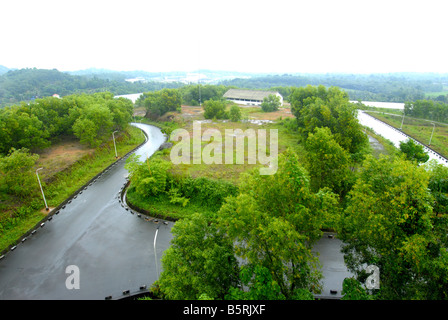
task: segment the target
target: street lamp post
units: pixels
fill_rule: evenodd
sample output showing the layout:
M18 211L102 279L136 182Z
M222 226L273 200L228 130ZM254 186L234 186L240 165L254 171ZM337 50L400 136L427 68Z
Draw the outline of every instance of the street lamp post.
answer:
M435 127L435 124L434 123L430 123L433 125L433 128L429 143L429 147L431 144L431 142L433 135Z
M159 229L160 226L157 226L157 227L154 239L154 246L155 262L156 266L157 280L159 279L159 274L158 265L157 256L156 245L157 237Z
M399 129L400 130L402 130L404 119L405 115L405 111L403 109L403 114L401 126Z
M116 146L114 134L119 131L114 131L113 134L113 139L115 151L115 158L118 158Z
M38 173L39 169L40 170L44 168L40 168L36 170L36 174L39 184L43 198L45 205L46 211L49 211L49 208L47 204L45 196L43 190L40 180Z

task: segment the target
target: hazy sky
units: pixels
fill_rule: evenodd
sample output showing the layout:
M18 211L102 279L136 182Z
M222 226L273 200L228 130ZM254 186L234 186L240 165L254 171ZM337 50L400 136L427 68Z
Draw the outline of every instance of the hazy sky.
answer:
M286 0L224 0L128 0L124 1L106 0L12 0L0 0L0 64L10 68L37 67L65 71L89 68L104 68L116 70L179 71L194 71L199 68L206 69L252 72L318 72L340 72L359 73L413 71L448 72L448 47L447 0L404 1L392 0L324 0L318 1Z

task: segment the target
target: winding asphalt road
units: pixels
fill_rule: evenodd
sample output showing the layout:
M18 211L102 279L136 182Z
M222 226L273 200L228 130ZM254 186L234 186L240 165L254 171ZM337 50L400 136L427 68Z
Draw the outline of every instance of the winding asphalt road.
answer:
M27 237L26 241L19 243L15 249L6 253L0 261L0 300L16 299L25 300L50 299L65 300L93 300L109 298L113 299L140 292L151 285L157 278L157 268L160 268L160 260L172 237L171 232L172 222L157 220L148 221L122 206L120 199L120 189L124 186L128 172L124 169L125 159L121 159L78 195L41 227L35 228L35 233ZM133 124L146 132L149 140L135 152L144 160L152 155L166 139L159 128L142 124ZM77 274L79 274L79 288L68 289L65 282ZM78 268L79 273L71 271L65 268L73 265ZM158 227L156 250L154 252L154 238Z

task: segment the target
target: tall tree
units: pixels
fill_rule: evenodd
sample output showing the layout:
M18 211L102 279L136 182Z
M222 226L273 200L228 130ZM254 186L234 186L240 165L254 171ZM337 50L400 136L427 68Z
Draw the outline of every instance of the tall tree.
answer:
M370 156L365 160L358 180L349 194L347 206L345 210L340 235L345 244L343 250L348 268L357 275L361 283L365 277L365 267L369 265L378 266L380 274L380 286L379 297L385 299L448 299L448 253L446 249L446 222L440 221L445 227L435 229L435 219L432 208L433 199L428 189L429 174L424 168L404 159L392 159L381 156L378 160Z
M351 160L348 152L344 149L335 141L334 137L329 128L324 127L315 129L314 133L309 134L305 144L307 165L306 166L311 178L311 185L313 190L317 191L323 187L327 187L342 196L348 191L349 179L352 173L349 168Z
M177 221L172 230L174 237L169 248L165 251L162 261L163 272L160 277L159 284L162 294L169 299L182 300L187 299L192 300L197 299L204 294L213 299L224 299L229 289L238 282L238 263L235 258L231 241L225 234L224 230L219 229L213 218L200 213L195 213L191 217Z
M93 147L97 147L106 139L108 139L110 134L112 134L113 122L113 117L111 112L107 106L97 104L93 105L89 105L81 110L80 117L75 122L73 126L73 133L79 138L81 143L86 143Z
M279 169L275 175L260 175L257 169L244 178L240 186L240 194L226 199L218 214L221 224L234 244L236 254L245 260L250 267L255 269L257 265L268 269L284 297L290 299L305 291L310 292L319 292L319 280L321 276L318 265L318 261L311 251L313 243L319 239L321 235L320 228L337 214L337 201L333 194L327 190L314 194L310 192L308 175L304 169L299 165L297 155L288 150L279 157Z
M351 154L355 155L361 152L368 140L361 127L357 118L357 111L354 105L349 102L348 94L335 87L326 88L321 85L317 87L309 86L298 88L294 88L290 96L291 110L297 119L300 132L304 141L313 130L317 127L328 127L334 135L336 141L346 150Z

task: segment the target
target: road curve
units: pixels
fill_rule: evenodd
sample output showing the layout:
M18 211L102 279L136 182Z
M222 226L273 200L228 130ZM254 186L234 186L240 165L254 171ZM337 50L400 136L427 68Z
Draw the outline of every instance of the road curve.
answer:
M127 171L124 167L125 159L121 159L106 171L84 190L76 195L70 202L41 227L39 227L13 250L6 253L0 261L0 300L44 300L48 299L67 300L102 300L106 298L119 298L142 291L150 286L157 278L156 267L160 268L160 259L164 250L168 247L172 237L171 232L172 222L164 221L155 222L144 219L122 205L120 198L120 191L126 181ZM151 156L166 139L159 128L143 124L132 124L142 129L148 137L147 142L135 151L143 160ZM79 288L70 288L70 284L75 284L74 277L79 275ZM154 252L154 238L158 228L156 252ZM78 272L66 268L73 265L77 267Z

